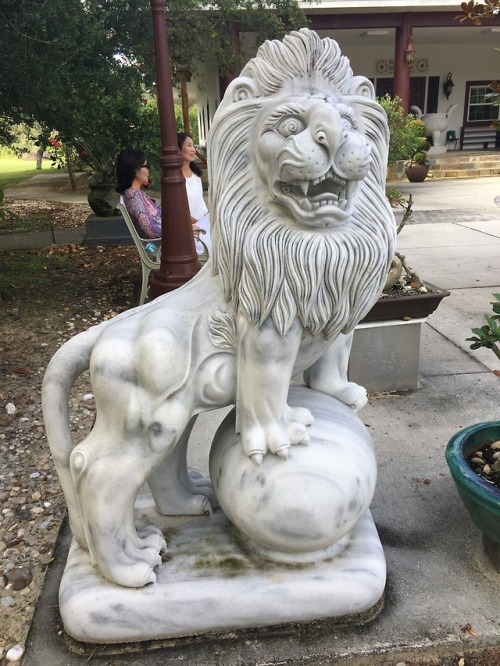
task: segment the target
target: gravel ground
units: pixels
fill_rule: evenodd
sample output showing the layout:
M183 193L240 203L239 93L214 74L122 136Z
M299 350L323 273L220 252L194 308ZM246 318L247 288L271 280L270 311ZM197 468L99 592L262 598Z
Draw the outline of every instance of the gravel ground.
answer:
M72 335L137 304L140 287L140 262L135 247L82 248L73 246L59 247L51 246L39 252L0 252L0 318L2 322L0 344L0 551L2 576L0 580L0 665L17 663L14 657L22 654L35 607L65 510L65 504L46 440L41 408L41 383L46 365L59 346ZM81 225L90 211L85 205L6 201L7 206L22 214L40 214L40 218L52 217L55 229ZM94 418L94 403L85 374L75 385L70 402L71 424L74 442L79 441L90 428Z

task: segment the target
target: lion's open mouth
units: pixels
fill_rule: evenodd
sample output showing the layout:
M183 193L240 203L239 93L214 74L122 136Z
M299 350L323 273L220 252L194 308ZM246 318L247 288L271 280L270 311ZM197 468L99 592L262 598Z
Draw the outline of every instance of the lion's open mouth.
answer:
M303 210L308 212L324 206L337 206L343 210L347 204L347 181L337 176L331 168L327 173L317 179L304 181L284 182L280 182L282 193L294 199Z

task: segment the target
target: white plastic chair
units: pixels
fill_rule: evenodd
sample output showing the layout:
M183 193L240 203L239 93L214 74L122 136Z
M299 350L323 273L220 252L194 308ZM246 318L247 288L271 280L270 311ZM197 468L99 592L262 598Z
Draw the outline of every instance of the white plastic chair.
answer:
M120 197L120 201L118 207L126 223L141 258L142 270L142 284L139 305L142 305L146 300L149 288L149 277L152 270L158 270L160 266L160 250L155 254L148 253L144 248L150 243L161 244L161 238L141 238L125 206L123 197ZM197 256L202 267L209 258L209 251L207 246L200 236L206 232L202 229L197 235L197 239L203 248L203 252Z
M142 284L139 305L143 304L147 297L149 286L149 278L151 271L158 270L160 266L159 253L155 255L149 253L145 250L145 246L149 243L161 244L161 238L149 238L145 239L140 237L136 228L132 221L124 203L123 197L120 197L120 201L118 207L126 223L141 258L142 270Z

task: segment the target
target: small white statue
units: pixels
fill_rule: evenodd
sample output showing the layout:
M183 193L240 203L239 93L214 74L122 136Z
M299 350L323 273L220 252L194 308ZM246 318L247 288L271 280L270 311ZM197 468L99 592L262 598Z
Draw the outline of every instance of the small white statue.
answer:
M258 465L268 453L286 458L290 445L305 444L314 415L307 409L286 404L291 377L302 370L308 387L330 394L356 410L366 404L366 390L347 381L347 367L352 331L377 300L395 250L396 226L385 192L388 131L385 113L375 99L373 87L365 77L355 77L336 43L304 28L281 41L266 42L229 87L213 121L208 143L212 255L205 268L183 287L73 337L52 357L43 382L43 407L48 439L68 506L72 533L105 578L122 586L139 587L153 581L165 541L157 529L136 532L132 511L138 490L147 480L160 514L200 514L210 510L210 485L190 478L186 465L186 445L197 413L236 403L236 427L245 453ZM68 395L75 378L89 368L97 412L94 428L83 441L73 447L68 414Z

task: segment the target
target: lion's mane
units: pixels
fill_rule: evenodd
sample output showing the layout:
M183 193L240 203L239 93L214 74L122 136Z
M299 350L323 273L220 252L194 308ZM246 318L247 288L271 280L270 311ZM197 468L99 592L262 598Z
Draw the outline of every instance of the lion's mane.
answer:
M327 338L350 331L372 306L383 286L395 246L395 221L385 195L385 181L388 139L388 131L385 112L375 101L373 87L365 77L354 77L347 58L341 55L338 44L332 39L320 39L317 33L305 29L290 34L282 41L267 41L228 89L214 117L208 144L209 170L211 177L210 200L213 268L214 274L220 274L225 297L236 313L241 310L258 326L270 316L278 331L284 336L295 317L314 334L324 331ZM256 169L252 167L255 117L288 87L297 95L320 90L340 95L343 103L356 106L364 123L364 130L372 151L372 167L362 182L355 209L350 219L340 227L325 231L306 230L283 222L284 212L262 194L264 186L255 176ZM219 327L227 325L227 315L217 323Z

